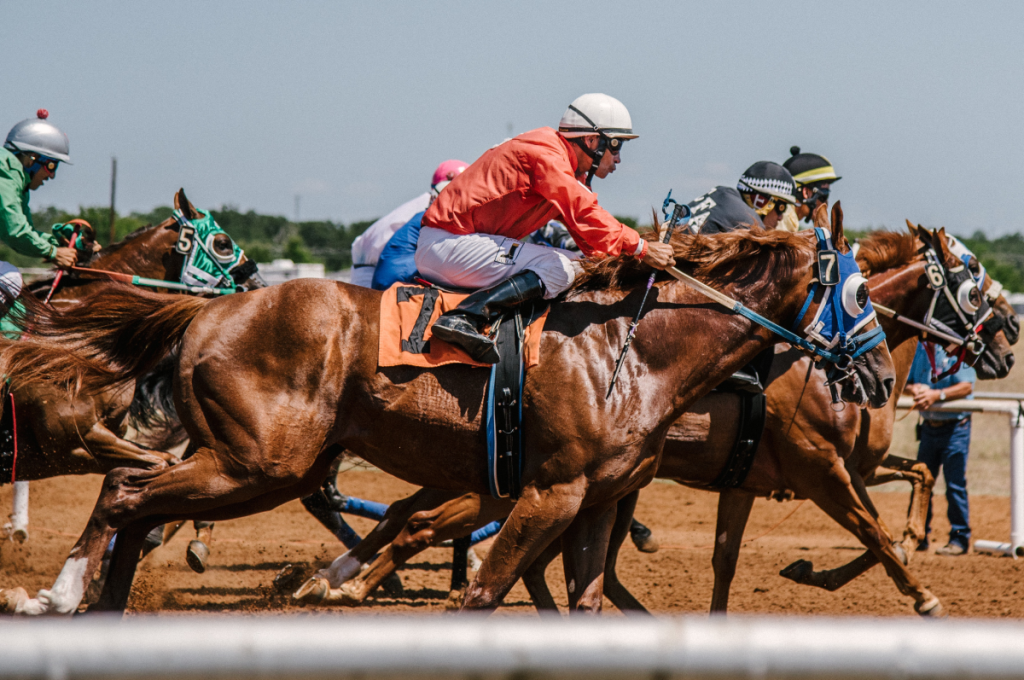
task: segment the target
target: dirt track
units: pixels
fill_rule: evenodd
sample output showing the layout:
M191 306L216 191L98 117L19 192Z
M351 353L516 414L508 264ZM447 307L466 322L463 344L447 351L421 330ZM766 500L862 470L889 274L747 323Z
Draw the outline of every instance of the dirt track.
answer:
M322 565L344 549L294 501L268 514L217 524L210 567L202 576L190 571L183 558L189 532L184 530L140 567L130 609L137 612L234 611L252 613L296 609L271 586L274 575L286 563ZM797 559L812 559L817 568L837 566L858 555L861 546L810 503L756 501L732 591L732 612L912 615L911 601L901 595L879 566L835 594L797 585L778 576L779 570ZM656 555L641 554L627 541L619 563L621 579L651 611L669 613L704 612L709 604L713 576L710 563L717 495L656 482L642 492L637 516L654 530L663 547ZM52 479L31 484L31 536L26 545L0 542L0 587L22 585L32 592L52 584L95 502L100 477ZM952 616L1024 617L1024 560L972 555L956 559L918 553L911 568L942 601ZM364 612L442 611L448 590L450 549L430 549L401 572L406 592L401 598L372 597ZM339 476L339 486L351 495L391 502L414 488L377 471L351 470ZM975 538L1006 540L1009 533L1009 498L973 495L971 505ZM886 523L899 528L907 500L906 493L878 493L874 497ZM501 611L528 613L532 611L525 589L517 583ZM548 580L561 606L567 602L559 561L549 567ZM937 537L945 538L944 497L936 498ZM0 508L10 508L11 486L0 487ZM364 535L373 524L354 517L350 522Z

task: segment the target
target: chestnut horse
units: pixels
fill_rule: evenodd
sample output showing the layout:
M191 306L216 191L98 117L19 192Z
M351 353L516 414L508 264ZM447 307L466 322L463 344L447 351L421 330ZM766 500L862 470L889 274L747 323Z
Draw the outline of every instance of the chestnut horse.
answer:
M914 597L919 613L940 615L942 606L903 566L863 489L863 477L873 472L888 449L895 402L864 417L860 409L831 410L828 389L802 354L789 349L778 355L766 392L769 417L753 468L740 487L721 492L714 561L716 582L711 611L724 611L747 516L755 494L810 498L864 542L876 564L881 555L899 590ZM392 571L422 549L463 534L507 513L507 503L469 495L440 505L450 497L436 490L423 490L393 505L387 520L346 556L347 571L352 575L379 550L384 549L369 569L341 586L330 588L324 576L313 576L294 596L310 604L328 602L357 606ZM923 272L923 248L938 248L946 268L961 264L944 248L945 234L912 229L910 234L873 233L861 246L860 265L870 278L873 301L914 318L922 317L933 295ZM735 395L715 393L702 399L670 429L658 475L698 488L709 488L728 460L735 436L738 405ZM626 535L636 496L621 500L605 576L605 595L622 610L643 611L643 607L618 581L614 571L616 551ZM903 388L918 337L913 328L882 318L899 376L898 385ZM988 346L978 365L979 375L992 378L1005 376L1013 359L1004 338L984 333ZM525 573L523 580L539 608L555 607L544 580L544 567L558 554L556 544ZM928 496L917 492L915 503L922 527ZM994 302L1001 317L1014 313L1003 298ZM856 456L857 466L843 464Z
M122 611L128 599L142 541L153 525L184 519L225 520L267 510L317 490L336 456L344 449L411 483L434 488L487 493L482 410L487 373L463 365L428 369L376 366L380 293L335 282L308 279L215 300L185 299L129 289L108 289L62 311L38 310L32 340L0 343L0 370L22 382L48 380L98 389L141 376L172 347L180 347L174 403L190 438L191 457L166 470L117 469L108 474L92 516L53 588L18 606L26 614L75 612L108 542L118 534L104 590L93 609ZM696 400L779 338L743 316L725 312L676 279L660 282L612 397L604 399L613 366L647 279L643 266L631 259L600 266L567 299L553 304L543 332L541 365L526 377L524 404L526 448L522 494L466 594L465 609L494 609L528 566L552 540L561 535L573 609L600 611L606 548L618 500L652 481L668 427ZM681 267L783 326L797 319L816 273L817 253L814 234L754 231L711 236L677 235L673 243ZM882 405L888 400L895 374L883 342L855 362L858 380L842 383L842 398ZM844 242L840 226L834 226L835 243Z
M144 439L146 446L125 440L129 410L133 400L159 399L160 395L151 389L135 391L135 381L126 381L116 386L69 399L67 389L43 382L25 384L14 391L19 447L15 479L23 481L72 474L106 473L118 467L157 469L178 462L178 458L161 450L180 443L175 431L165 432L166 436ZM80 267L177 282L182 266L182 256L175 251L179 227L172 217L157 225L145 227L129 235L122 241L99 251ZM76 273L65 277L50 303L62 308L111 285L110 281ZM186 211L186 216L196 216L182 189L174 197L175 207ZM232 250L231 239L218 233L211 246L219 252ZM33 292L45 297L51 281L45 279L31 287ZM261 285L253 278L245 284L254 287Z

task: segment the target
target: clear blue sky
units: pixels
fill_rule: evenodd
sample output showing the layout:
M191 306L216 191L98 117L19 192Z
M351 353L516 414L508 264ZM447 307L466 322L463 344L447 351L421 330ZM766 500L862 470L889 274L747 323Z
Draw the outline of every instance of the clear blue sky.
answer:
M302 194L301 218L351 221L380 215L426 189L434 166L448 157L471 161L508 134L556 123L569 101L583 92L607 92L628 105L641 138L626 145L619 172L595 185L602 204L617 214L646 215L671 187L679 197L693 197L718 184L733 184L744 168L760 159L784 161L792 144L827 155L844 178L834 187L851 226L900 225L904 218L966 234L980 228L991 235L1021 230L1024 47L1024 3L870 2L398 2L93 2L0 0L0 21L5 33L0 124L5 130L43 106L70 137L74 164L33 196L33 205L96 205L108 202L110 156L119 157L118 210L145 210L169 202L179 185L203 208L228 204L293 217L295 194Z

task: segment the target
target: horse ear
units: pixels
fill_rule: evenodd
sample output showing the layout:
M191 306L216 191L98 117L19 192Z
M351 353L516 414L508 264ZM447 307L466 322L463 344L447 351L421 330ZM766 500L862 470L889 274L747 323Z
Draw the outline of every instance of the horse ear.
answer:
M917 228L909 219L905 219L906 224L910 233L915 237L919 236Z
M199 217L199 212L191 203L186 196L183 188L180 188L178 192L175 195L174 204L176 209L180 210L185 217L190 220Z
M813 222L815 227L825 229L829 229L828 218L828 210L824 203L820 203L815 209L813 215Z
M960 260L948 249L949 242L944 227L934 230L934 247L944 262L950 266L955 266L961 264Z
M842 248L846 242L844 234L843 221L843 212L841 206L841 202L837 201L833 206L831 215L832 241L836 248Z

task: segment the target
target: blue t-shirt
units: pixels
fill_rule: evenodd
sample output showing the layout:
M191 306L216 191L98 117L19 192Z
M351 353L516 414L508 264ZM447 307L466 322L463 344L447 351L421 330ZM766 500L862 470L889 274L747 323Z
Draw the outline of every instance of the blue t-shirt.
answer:
M908 380L908 384L924 384L934 389L941 390L948 388L960 383L968 382L973 385L976 381L976 373L974 369L964 364L954 373L933 383L931 379L932 371L924 342L919 342ZM936 367L940 373L945 372L955 364L957 358L948 356L941 346L933 345ZM925 411L921 414L924 419L933 420L958 420L969 415L970 412Z
M424 211L416 214L403 226L394 233L379 256L374 272L371 287L377 290L386 290L396 283L415 283L415 279L420 276L415 263L415 254Z

